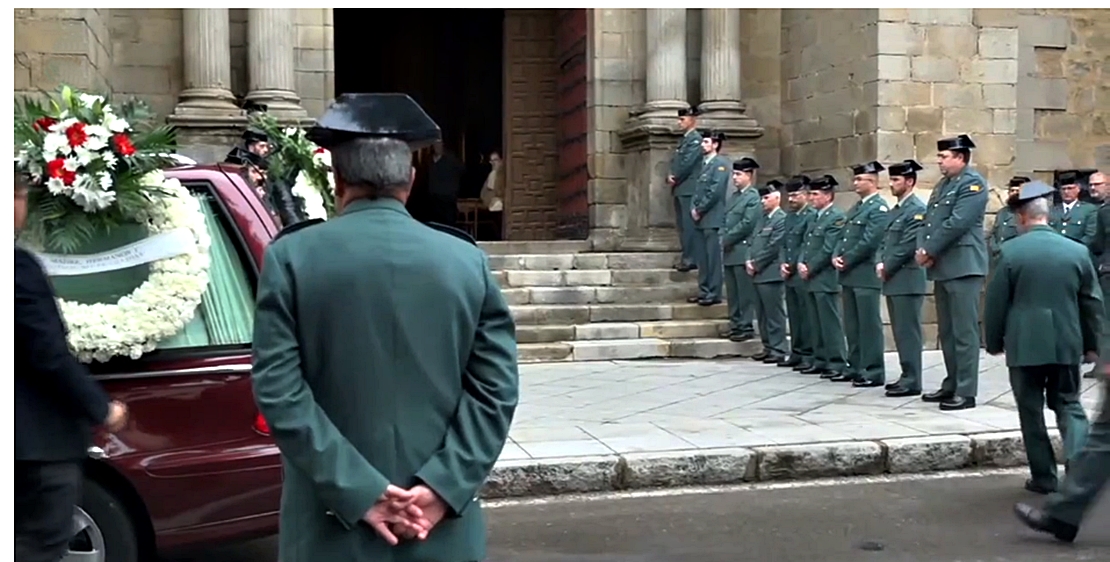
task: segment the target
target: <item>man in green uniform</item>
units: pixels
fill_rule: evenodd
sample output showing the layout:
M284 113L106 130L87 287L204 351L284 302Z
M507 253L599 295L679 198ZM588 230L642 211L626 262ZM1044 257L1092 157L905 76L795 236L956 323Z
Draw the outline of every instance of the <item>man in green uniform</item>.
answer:
M891 184L891 193L898 200L890 213L887 227L878 254L875 272L882 283L882 292L885 297L901 371L898 380L886 385L886 397L918 396L922 391L922 310L927 282L924 269L914 261L918 232L923 224L926 206L914 193L918 171L924 168L915 161L910 159L888 167Z
M807 374L818 374L827 379L838 377L845 371L845 348L839 292L838 273L832 263L835 249L840 241L845 222L844 214L833 204L835 189L838 183L831 175L826 175L810 184L810 201L817 212L807 231L804 244L798 258L797 269L813 299L815 311L817 339L814 349L814 361L811 367L800 372Z
M703 164L702 137L696 128L698 112L696 108L678 110L678 125L683 134L671 161L667 183L672 187L676 225L681 247L681 260L674 268L682 273L696 269L696 258L701 239L691 216L692 200L696 190L698 174Z
M729 312L729 340L740 342L754 338L753 320L756 306L756 290L746 270L746 265L750 256L751 244L762 209L759 192L754 185L756 170L760 167L753 158L744 157L732 164L732 179L733 189L730 189L726 200L724 224L721 233L721 243L724 254L725 281Z
M1096 232L1089 247L1096 265L1099 276L1100 284L1104 297L1104 304L1107 309L1103 321L1110 322L1110 291L1110 185L1107 181L1107 174L1103 172L1095 172L1088 180L1092 194L1101 202L1095 215L1096 227ZM1084 378L1094 378L1095 368L1084 374ZM1104 326L1104 335L1110 335L1110 327ZM1105 355L1109 352L1104 349L1101 354ZM1104 362L1110 357L1105 357L1100 359Z
M768 364L775 364L786 359L787 348L785 327L786 315L783 290L784 280L781 275L780 261L785 234L785 213L781 209L780 182L771 182L758 190L762 200L762 211L752 243L751 257L746 263L746 273L751 276L757 298L756 308L763 350L752 358Z
M976 146L966 134L937 141L938 163L943 179L935 186L928 203L924 226L919 233L918 249L915 256L917 263L927 269L928 278L934 282L939 338L945 363L946 375L939 390L922 396L925 402L939 402L941 410L958 410L974 408L977 394L980 350L980 331L979 316L981 292L988 265L988 259L983 223L988 197L988 186L984 178L970 166L971 150Z
M720 231L724 224L725 199L731 174L731 165L727 159L717 154L724 139L724 135L707 131L703 133L702 148L704 154L703 165L697 180L697 190L692 201L691 216L702 239L697 245L698 295L687 300L702 306L711 306L722 301L723 270Z
M841 376L831 379L836 382L852 382L855 387L865 388L882 386L885 382L884 337L881 313L881 283L875 274L876 254L887 224L889 208L886 202L878 193L878 174L886 168L881 164L874 161L853 167L853 186L861 199L847 212L845 226L833 258L833 266L838 270L842 293L844 316L844 328L848 346L847 366Z
M1070 171L1060 174L1059 179L1060 186L1059 193L1061 202L1053 207L1050 222L1050 226L1061 234L1086 246L1090 246L1096 236L1098 207L1091 203L1079 200L1080 191L1079 180L1079 172Z
M1046 495L1057 488L1056 462L1043 414L1046 404L1054 412L1063 441L1066 463L1074 462L1086 439L1088 423L1080 398L1081 391L1080 360L1086 353L1097 354L1103 314L1102 294L1087 247L1057 235L1049 225L1053 188L1039 181L1026 183L1008 203L1017 215L1024 234L1003 245L996 270L988 284L985 297L984 330L988 354L1005 356L1032 478L1025 483L1026 490Z
M992 270L1001 250L1002 243L1020 234L1016 216L1013 210L1006 206L999 210L996 214L994 222L988 238ZM1015 176L1009 180L1008 198L1016 196L1019 192L1022 185L1031 181L1027 176Z
M789 179L785 186L787 192L789 210L784 221L785 233L781 260L780 273L785 282L785 298L789 323L791 351L787 359L777 364L782 367L791 367L798 372L812 368L814 349L818 338L815 305L803 279L797 273L798 259L805 241L805 235L816 212L809 203L809 193L810 177L800 174Z
M284 469L278 557L284 562L353 561L479 561L486 557L486 524L477 496L507 438L519 391L514 322L484 254L467 235L453 228L418 224L403 206L415 176L411 150L439 138L439 127L405 94L345 94L339 97L309 133L309 138L332 152L339 215L327 221L306 221L284 230L267 248L259 279L253 343L253 383L256 400L282 454Z

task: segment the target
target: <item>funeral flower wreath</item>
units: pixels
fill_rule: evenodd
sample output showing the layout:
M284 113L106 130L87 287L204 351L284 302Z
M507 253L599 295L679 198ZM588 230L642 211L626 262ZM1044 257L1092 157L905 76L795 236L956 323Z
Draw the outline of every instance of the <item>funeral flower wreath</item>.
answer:
M135 291L113 303L83 304L59 299L59 307L68 327L69 345L82 362L105 361L118 356L137 358L155 348L158 342L179 332L193 317L208 286L210 236L199 201L177 180L166 178L160 168L169 164L173 135L168 129L159 128L144 132L134 131L131 125L145 116L140 105L126 105L119 116L103 97L77 92L67 87L46 107L27 99L16 119L16 136L21 148L18 165L41 189L34 189L29 199L27 245L39 252L59 251L69 255L96 236L123 224L142 224L151 236L174 232L192 243L180 254L151 262L149 276Z

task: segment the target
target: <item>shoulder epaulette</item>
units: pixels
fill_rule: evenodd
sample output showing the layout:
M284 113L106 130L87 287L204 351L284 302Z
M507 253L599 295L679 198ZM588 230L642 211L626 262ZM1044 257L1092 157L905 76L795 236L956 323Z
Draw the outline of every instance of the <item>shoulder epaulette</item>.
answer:
M477 246L477 241L468 233L456 227L434 222L427 222L426 225L436 230L453 236L476 246Z
M316 218L314 219L308 219L285 227L275 236L274 241L290 234L304 229L311 226L325 222L323 219Z

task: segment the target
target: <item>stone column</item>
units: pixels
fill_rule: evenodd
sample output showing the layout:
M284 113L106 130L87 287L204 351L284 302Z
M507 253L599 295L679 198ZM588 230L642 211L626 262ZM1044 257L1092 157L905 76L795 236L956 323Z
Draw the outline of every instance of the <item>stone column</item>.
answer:
M231 80L229 16L226 8L211 9L183 9L184 87L173 115L179 120L222 118L226 119L241 115L241 110L234 104L234 97L229 88Z
M676 110L688 107L686 80L686 9L646 9L646 91L645 117L660 116L676 118Z
M307 116L295 91L295 40L294 15L292 9L250 8L248 12L247 38L248 48L248 70L250 89L246 99L267 106L269 112L279 118L303 118Z
M713 9L707 8L702 10L702 28L703 32L700 75L701 93L702 102L698 108L706 114L719 111L742 113L745 109L741 101L741 66L740 13L739 9Z

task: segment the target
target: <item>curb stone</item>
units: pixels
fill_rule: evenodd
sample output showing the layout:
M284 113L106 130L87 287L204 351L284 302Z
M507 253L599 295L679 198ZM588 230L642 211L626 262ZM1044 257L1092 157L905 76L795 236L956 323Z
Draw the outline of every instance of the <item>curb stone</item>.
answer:
M973 468L1010 468L1028 465L1019 430L994 432L870 440L733 448L720 448L541 459L517 459L497 462L481 493L483 499L517 498L641 489L725 485L759 481L763 482L837 477L946 471ZM1060 433L1049 431L1057 457L1062 462Z

